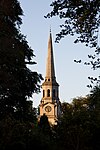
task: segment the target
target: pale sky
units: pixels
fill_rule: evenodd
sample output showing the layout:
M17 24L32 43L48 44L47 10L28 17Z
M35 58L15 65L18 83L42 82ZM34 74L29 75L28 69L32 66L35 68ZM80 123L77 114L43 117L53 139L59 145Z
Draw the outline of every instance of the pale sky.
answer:
M25 35L30 47L34 50L34 54L36 55L35 59L33 58L37 63L36 65L31 66L31 70L42 74L42 75L45 79L47 50L48 42L50 28L51 26L53 45L54 58L55 68L55 72L57 81L59 84L59 97L61 102L71 102L73 98L79 97L81 96L85 96L89 94L90 90L91 89L87 88L87 84L89 84L88 76L96 75L97 73L96 71L92 71L92 69L88 66L86 66L82 64L75 64L74 59L80 60L81 58L83 62L88 60L88 54L92 54L93 50L86 46L82 44L74 44L74 41L75 37L68 36L61 40L60 43L54 43L56 35L60 30L59 25L64 21L62 21L56 17L54 17L50 19L45 19L44 16L53 8L49 6L51 5L49 4L53 1L51 0L20 0L21 6L24 12L24 16L22 18L23 25L21 27L21 33ZM33 102L34 108L38 106L42 97L42 89L40 94L34 94L33 97Z

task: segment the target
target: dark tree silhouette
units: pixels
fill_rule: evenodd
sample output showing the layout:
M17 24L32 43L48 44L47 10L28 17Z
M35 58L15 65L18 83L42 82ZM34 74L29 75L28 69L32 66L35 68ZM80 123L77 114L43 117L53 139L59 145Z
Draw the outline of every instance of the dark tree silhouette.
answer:
M90 62L84 62L85 65L90 65L92 69L96 69L100 68L100 29L100 0L54 0L51 4L52 9L51 12L46 15L45 18L50 18L56 16L60 18L60 19L64 21L63 24L60 25L60 31L57 35L56 33L56 40L54 41L58 42L63 38L68 35L75 36L73 35L77 35L77 39L75 39L74 43L82 42L80 43L85 43L85 45L91 47L89 48L94 48L95 51L93 55L88 55L89 61ZM100 83L100 77L98 77L95 81ZM90 81L95 83L94 80L92 80ZM87 87L92 87L91 84ZM75 61L79 63L76 59Z
M18 112L23 116L24 112L25 112L28 105L27 104L27 98L30 98L34 92L39 92L40 90L40 82L42 78L41 75L34 71L32 71L26 66L28 65L26 64L31 65L36 63L32 60L34 56L33 51L26 40L25 36L21 34L20 27L21 23L22 25L22 21L21 17L23 14L23 12L18 1L19 0L1 0L0 3L0 117L5 114L12 113L12 114Z
M99 143L100 135L100 95L100 87L95 87L91 93L91 95L89 95L86 97L80 97L73 99L72 103L63 103L62 105L62 109L63 113L61 119L58 123L56 130L56 134L58 146L58 148L62 149L75 150L80 150L80 149L84 150L88 149L89 150L95 150L95 149L99 150L100 148L100 141Z
M57 35L56 41L58 41L65 36L69 34L71 35L78 34L80 35L76 41L75 39L75 43L79 41L84 42L87 44L90 44L92 48L93 47L97 46L98 42L99 29L100 23L100 1L98 0L88 0L90 1L84 0L64 0L54 0L51 5L52 7L52 11L45 16L47 18L54 17L52 16L57 16L61 19L64 19L64 22L61 26L60 24L61 30L62 31L58 34Z

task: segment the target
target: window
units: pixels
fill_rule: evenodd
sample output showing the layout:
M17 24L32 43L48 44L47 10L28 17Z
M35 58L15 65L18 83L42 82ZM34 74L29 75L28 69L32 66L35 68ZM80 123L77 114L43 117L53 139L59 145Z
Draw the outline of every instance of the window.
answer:
M50 89L48 89L47 92L47 97L50 97Z

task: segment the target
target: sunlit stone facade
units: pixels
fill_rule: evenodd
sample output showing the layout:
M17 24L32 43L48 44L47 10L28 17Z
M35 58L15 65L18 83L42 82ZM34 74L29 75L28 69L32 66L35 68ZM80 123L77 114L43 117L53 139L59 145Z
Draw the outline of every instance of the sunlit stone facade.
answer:
M61 114L61 104L59 98L59 85L56 80L55 73L54 63L53 52L52 39L51 30L50 33L48 43L48 51L47 56L46 69L46 73L45 80L42 85L42 98L40 102L39 109L40 109L40 113L39 118L44 114L48 117L49 122L52 124L56 124L56 122L58 119L58 118Z

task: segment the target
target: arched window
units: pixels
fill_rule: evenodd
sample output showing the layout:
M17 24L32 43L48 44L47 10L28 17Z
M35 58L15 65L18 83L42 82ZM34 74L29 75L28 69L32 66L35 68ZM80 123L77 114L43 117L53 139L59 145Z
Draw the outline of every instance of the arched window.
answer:
M47 92L47 97L50 97L50 89L48 89Z
M45 97L45 90L43 90L43 97Z

